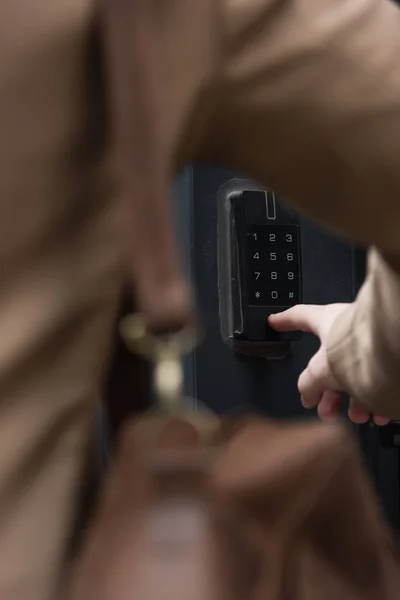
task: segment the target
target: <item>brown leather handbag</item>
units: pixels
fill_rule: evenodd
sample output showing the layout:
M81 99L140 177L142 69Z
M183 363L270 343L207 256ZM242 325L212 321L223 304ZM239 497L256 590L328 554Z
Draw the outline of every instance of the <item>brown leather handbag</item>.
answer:
M153 90L154 76L145 0L103 0L105 43L124 202L128 203L132 213L133 274L139 311L144 315L144 327L128 321L128 338L155 359L155 386L163 411L148 413L126 425L120 436L119 448L99 501L99 505L72 578L70 599L78 600L397 600L400 593L400 564L391 534L383 521L371 487L350 434L345 427L337 424L283 424L252 417L234 420L220 419L207 413L193 414L182 409L180 351L176 336L148 336L148 332L164 332L178 329L190 323L190 296L179 269L166 198L167 176Z

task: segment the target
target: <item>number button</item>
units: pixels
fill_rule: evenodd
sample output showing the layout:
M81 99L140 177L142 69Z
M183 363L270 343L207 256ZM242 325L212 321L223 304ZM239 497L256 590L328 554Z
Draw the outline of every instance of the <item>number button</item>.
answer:
M277 259L277 254L275 252L271 252L269 256L271 261L276 261Z
M276 271L272 271L270 275L270 278L273 280L277 280L278 278L278 273Z
M276 240L276 234L274 233L270 233L269 236L269 241L271 242L275 242Z
M259 272L254 272L255 279L258 280L260 277L261 273Z
M294 280L295 277L294 272L290 272L290 270L287 275L288 276L288 280Z
M292 261L294 260L294 256L293 253L287 253L286 256L287 261Z
M277 290L273 290L272 292L271 290L271 299L273 300L277 300L279 296L279 295Z
M287 243L291 243L293 241L293 237L292 234L286 234L285 239L285 240Z

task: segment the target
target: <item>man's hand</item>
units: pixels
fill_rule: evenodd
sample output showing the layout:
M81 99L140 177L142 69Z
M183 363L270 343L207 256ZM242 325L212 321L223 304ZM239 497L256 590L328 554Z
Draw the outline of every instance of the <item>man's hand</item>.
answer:
M305 332L311 332L320 338L321 344L320 349L311 359L307 367L301 374L298 381L298 386L303 405L307 408L313 408L318 407L318 416L324 420L336 417L339 411L343 393L346 392L335 379L328 362L326 350L326 342L330 328L338 315L346 309L349 304L331 304L326 306L306 305L298 305L286 311L269 316L269 325L277 331L284 331L299 330ZM351 421L358 424L367 422L370 413L351 399L348 414ZM372 418L377 425L386 425L390 419L377 415Z

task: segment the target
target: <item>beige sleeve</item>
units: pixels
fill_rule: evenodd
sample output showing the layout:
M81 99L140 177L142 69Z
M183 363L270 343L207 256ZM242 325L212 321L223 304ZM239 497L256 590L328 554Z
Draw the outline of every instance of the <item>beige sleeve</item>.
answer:
M212 135L205 137L201 156L221 161L276 189L310 215L356 241L377 247L382 255L391 256L400 263L400 10L387 0L222 0L220 63ZM396 272L375 251L371 254L368 279L356 301L335 324L329 344L329 360L338 378L359 401L386 415L400 417L400 270Z
M389 265L376 250L372 249L369 254L368 269L368 276L357 298L337 320L332 329L328 343L328 356L333 372L345 389L349 390L353 397L375 413L399 419L400 413L400 285L399 270Z

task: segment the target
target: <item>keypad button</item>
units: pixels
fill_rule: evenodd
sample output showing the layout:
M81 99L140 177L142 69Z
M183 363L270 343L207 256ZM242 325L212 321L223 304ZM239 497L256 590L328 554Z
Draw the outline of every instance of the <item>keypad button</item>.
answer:
M298 303L299 299L299 295L298 288L293 287L287 288L289 287L285 287L282 291L282 299L289 305L293 305Z
M249 300L251 305L260 306L264 306L268 305L268 301L267 294L260 288L258 288L254 287L250 295L250 296Z
M274 301L279 300L280 298L280 294L279 290L271 290L270 295L271 300Z

